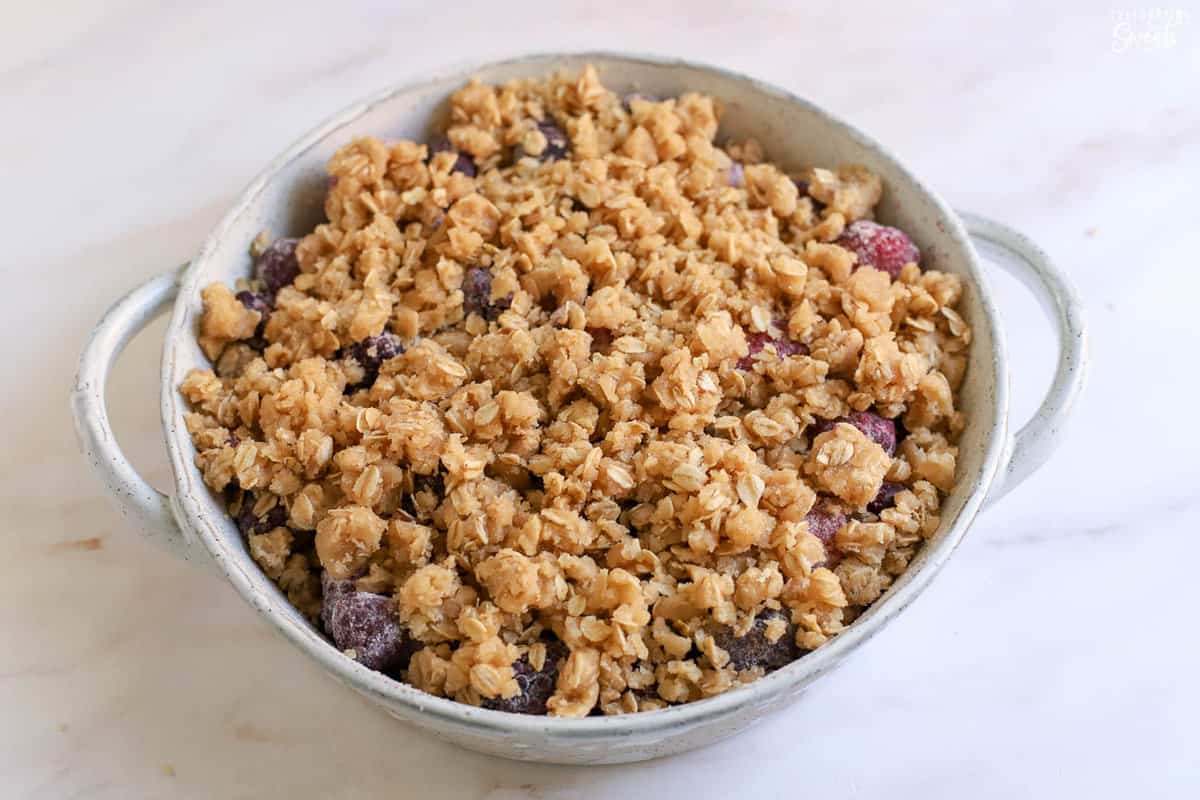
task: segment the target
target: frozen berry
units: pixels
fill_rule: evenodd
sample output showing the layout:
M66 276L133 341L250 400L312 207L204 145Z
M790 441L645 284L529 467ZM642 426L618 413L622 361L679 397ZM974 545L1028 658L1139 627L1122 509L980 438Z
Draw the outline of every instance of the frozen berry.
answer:
M510 698L485 698L482 703L485 708L515 713L535 715L546 715L546 703L555 691L560 663L569 656L569 649L561 642L556 639L546 642L546 656L541 670L535 670L525 654L513 664L514 677L520 689L520 693Z
M476 313L486 317L485 310L490 302L492 277L489 270L481 267L470 267L464 274L462 282L463 300L463 305L465 313Z
M271 304L268 298L263 294L243 290L237 293L236 297L246 309L257 311L263 315L264 322L271 309Z
M236 519L237 524L243 535L268 532L278 527L285 526L288 516L287 511L283 504L277 502L270 510L259 516L254 513L256 498L252 495L248 494L243 497L241 510Z
M475 177L477 173L476 165L471 156L456 149L445 136L436 140L429 148L430 157L441 152L451 152L456 154L457 158L452 171L461 173L469 177Z
M322 583L323 592L321 618L327 632L340 650L354 650L356 660L369 668L391 674L395 674L407 667L408 662L419 645L408 637L398 619L394 602L387 596L358 591L353 580L336 580L323 572Z
M756 355L760 352L769 344L773 345L777 356L782 359L794 355L807 355L809 351L805 344L792 340L786 336L774 337L767 333L751 333L746 337L749 350L748 354L737 361L737 368L746 371L752 371Z
M327 631L331 630L333 612L344 596L354 593L356 589L355 581L334 579L326 572L322 572L321 578L322 596L322 603L320 616L323 627Z
M727 174L727 181L729 186L737 188L741 188L744 184L744 167L742 163L734 161Z
M847 515L841 512L828 500L820 497L806 516L808 532L818 538L829 548L837 532L844 526L848 519Z
M470 267L463 276L462 289L464 297L463 304L464 312L468 314L475 313L490 321L497 319L501 313L509 308L512 299L511 295L497 300L491 300L492 287L492 275L488 269L480 267Z
M294 238L281 238L276 240L259 255L256 265L256 275L263 283L268 292L273 295L285 286L290 285L299 274L300 270L295 251L299 240Z
M348 347L348 355L356 361L362 368L364 372L364 378L359 387L366 387L371 385L375 382L381 365L386 361L403 353L404 349L399 337L389 332L385 332L377 336L369 337Z
M836 240L837 244L856 253L859 266L868 265L890 274L893 279L899 276L901 270L908 262L919 262L920 251L906 234L898 229L866 220L858 220L847 226L840 237Z
M890 455L894 455L897 441L897 434L895 422L868 411L854 412L849 415L831 420L821 420L817 422L812 433L813 437L832 429L837 423L847 423L852 425L883 448Z
M730 655L730 666L739 671L759 667L768 672L784 667L804 653L795 644L795 626L789 622L781 636L773 642L768 639L766 633L767 623L773 619L780 618L786 619L784 612L769 609L760 613L749 630L742 636L735 636L730 628L722 627L713 634L716 643Z
M569 141L563 130L550 120L545 120L537 124L539 129L546 139L547 145L541 156L542 160L557 160L567 157L570 148Z
M834 539L837 533L848 521L848 517L828 500L820 497L806 516L807 528L809 533L821 540L825 548L826 560L823 565L829 567L835 566L842 556L834 544Z
M867 511L873 514L879 515L882 511L895 505L895 496L906 489L902 484L888 481L884 481L879 491L874 499L866 507Z
M531 157L540 161L559 160L567 157L570 148L569 141L565 133L550 118L537 123L536 126L546 140L546 144L542 151L536 154L530 153L520 144L516 145L513 152L513 162L525 157Z
M263 294L243 290L237 293L236 297L245 308L260 313L261 319L252 337L244 342L255 350L265 350L267 343L263 336L267 320L272 307L269 297Z

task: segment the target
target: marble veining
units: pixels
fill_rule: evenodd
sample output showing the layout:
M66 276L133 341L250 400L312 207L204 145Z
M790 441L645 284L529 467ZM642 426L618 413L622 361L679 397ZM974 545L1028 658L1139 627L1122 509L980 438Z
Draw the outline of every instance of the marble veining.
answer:
M563 798L643 796L1063 797L1192 796L1200 782L1193 722L1200 712L1193 566L1200 553L1193 515L1200 501L1200 429L1187 418L1194 394L1197 205L1191 195L1200 178L1200 109L1194 100L1200 65L1200 6L1186 1L1172 43L1114 51L1115 9L1081 0L1014 10L1012 4L846 3L811 8L786 3L652 3L504 8L478 0L454 6L349 2L330 8L284 3L64 2L7 9L0 31L0 169L8 246L0 271L11 282L2 302L9 390L2 394L0 601L0 784L11 797L370 797ZM809 96L883 141L954 205L1000 218L1031 235L1070 273L1086 306L1092 334L1091 380L1060 449L1036 476L982 514L952 560L918 602L794 708L729 741L679 758L623 767L578 769L509 763L445 746L396 723L304 661L218 578L157 551L122 524L76 451L66 400L78 347L103 308L130 286L188 257L246 181L295 136L349 101L437 65L542 50L604 47L672 53L737 69ZM109 394L117 434L135 461L161 487L167 475L156 411L159 322L134 342L116 370ZM1016 422L1033 411L1053 369L1049 329L1022 288L998 272L993 286L1007 324Z

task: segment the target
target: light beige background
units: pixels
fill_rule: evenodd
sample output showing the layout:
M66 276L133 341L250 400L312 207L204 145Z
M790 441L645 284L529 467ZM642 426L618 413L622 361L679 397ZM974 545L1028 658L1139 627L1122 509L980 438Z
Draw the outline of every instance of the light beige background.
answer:
M609 796L856 797L1187 796L1200 780L1195 754L1200 654L1195 628L1200 425L1194 421L1200 253L1200 8L1193 2L1160 6L1189 17L1152 45L1126 38L1148 25L1136 7L1086 2L1014 3L509 3L4 2L0 19L0 215L4 229L0 326L5 366L0 437L0 795L13 798L268 797L575 798ZM75 450L66 401L75 356L92 321L125 288L186 259L250 176L297 135L355 98L438 65L541 50L598 47L663 52L720 64L778 83L825 105L888 144L954 204L1007 220L1040 240L1077 281L1095 331L1093 380L1061 453L1029 483L982 517L947 570L908 612L798 706L729 743L673 760L604 769L549 768L502 762L440 745L388 719L305 663L216 578L175 562L125 531ZM158 325L133 344L110 391L118 430L135 461L165 486L157 408ZM1053 363L1048 328L1019 287L996 279L1008 323L1018 417L1032 410Z

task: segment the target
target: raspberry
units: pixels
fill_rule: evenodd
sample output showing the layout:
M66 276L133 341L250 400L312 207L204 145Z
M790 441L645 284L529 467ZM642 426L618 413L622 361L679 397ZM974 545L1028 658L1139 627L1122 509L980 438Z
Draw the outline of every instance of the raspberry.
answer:
M888 481L884 481L874 500L873 500L866 506L866 510L873 514L879 515L882 511L895 505L895 498L898 493L906 489L902 484Z
M749 350L748 354L737 361L737 368L744 371L752 371L755 360L754 356L763 350L767 344L773 344L778 358L786 358L793 355L807 355L810 349L804 344L790 339L785 336L776 338L771 336L767 333L751 333L746 337Z
M866 220L859 220L848 225L835 243L856 253L858 257L858 266L869 265L875 268L889 273L893 279L899 276L901 270L908 262L920 262L920 251L906 234L898 229Z
M814 426L812 434L813 439L820 434L830 430L838 423L847 423L852 425L869 438L876 442L890 455L894 455L897 442L897 435L896 426L893 420L887 419L869 411L851 413L850 415L830 420L820 420Z
M831 568L841 559L841 554L835 547L833 542L836 534L848 522L848 517L829 501L820 497L806 516L808 532L821 540L825 547L826 555L826 561L824 565Z
M555 639L546 642L546 656L541 670L535 670L529 660L527 655L523 656L512 665L515 679L521 690L519 694L511 698L486 698L481 702L484 708L515 713L535 715L546 715L546 703L555 691L560 663L569 656L569 650L563 643Z
M783 611L769 609L760 613L749 630L742 636L735 636L728 627L723 627L712 634L716 643L729 654L731 667L740 671L760 666L766 673L778 669L792 662L804 653L795 645L795 627L789 622L786 630L778 640L771 642L766 638L766 624L774 618L786 618Z
M808 532L818 538L829 548L836 533L847 521L847 516L839 511L829 501L819 498L806 517L808 525Z

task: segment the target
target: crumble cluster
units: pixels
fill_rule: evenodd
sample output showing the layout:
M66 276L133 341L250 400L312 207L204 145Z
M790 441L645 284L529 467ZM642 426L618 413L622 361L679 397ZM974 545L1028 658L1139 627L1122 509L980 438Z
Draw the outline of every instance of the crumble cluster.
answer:
M205 481L224 496L255 560L289 598L351 657L435 695L502 710L569 717L634 712L710 697L789 663L839 633L892 583L939 524L940 497L954 486L960 414L954 396L966 366L971 331L954 310L964 289L958 276L920 269L918 249L903 232L872 221L882 181L864 167L809 168L790 175L768 161L755 141L715 145L720 109L710 97L691 93L668 99L613 94L590 67L577 75L491 86L473 81L454 94L446 137L431 144L365 138L349 143L330 160L325 222L301 239L256 239L254 278L204 289L199 339L214 368L193 371L179 387L193 409L186 419Z

